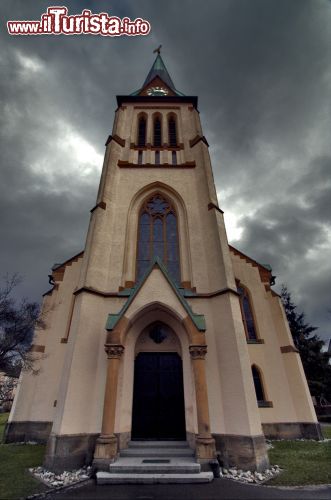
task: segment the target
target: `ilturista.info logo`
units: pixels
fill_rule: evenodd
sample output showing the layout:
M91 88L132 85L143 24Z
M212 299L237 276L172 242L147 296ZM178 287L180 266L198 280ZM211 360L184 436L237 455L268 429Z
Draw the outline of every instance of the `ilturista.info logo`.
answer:
M97 14L88 9L84 9L79 15L69 15L67 7L63 6L49 6L46 13L42 14L40 20L11 20L7 21L7 27L9 35L83 35L81 34L108 36L112 37L123 36L145 36L149 34L151 30L151 26L148 21L140 18L132 20L127 17L120 18L116 16L111 16L107 13L103 12Z

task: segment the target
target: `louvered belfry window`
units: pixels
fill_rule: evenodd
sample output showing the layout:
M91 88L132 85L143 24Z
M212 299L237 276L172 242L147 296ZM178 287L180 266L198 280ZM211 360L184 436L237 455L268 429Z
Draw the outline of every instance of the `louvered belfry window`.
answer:
M161 138L162 133L161 126L161 121L159 117L156 117L154 121L154 142L153 140L154 146L158 147L161 146L162 140L162 136Z
M160 194L155 194L145 202L141 210L139 218L138 238L137 259L137 279L140 280L148 269L153 258L157 256L164 262L171 277L179 284L180 279L179 256L178 232L176 212L170 202Z
M143 116L139 118L138 127L138 146L143 147L146 145L146 118Z
M169 146L172 147L176 147L177 145L177 137L176 122L174 117L170 117L168 122L169 142Z

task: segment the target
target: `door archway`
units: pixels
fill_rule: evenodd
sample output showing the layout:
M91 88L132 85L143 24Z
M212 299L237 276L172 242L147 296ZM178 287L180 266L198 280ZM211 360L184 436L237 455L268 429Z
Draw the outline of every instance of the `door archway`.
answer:
M174 341L175 334L164 324L157 321L142 334L142 341L139 345L138 353L135 360L131 438L137 440L141 439L160 440L186 440L186 434L183 377L182 359L176 350L176 345ZM145 342L148 335L150 342Z

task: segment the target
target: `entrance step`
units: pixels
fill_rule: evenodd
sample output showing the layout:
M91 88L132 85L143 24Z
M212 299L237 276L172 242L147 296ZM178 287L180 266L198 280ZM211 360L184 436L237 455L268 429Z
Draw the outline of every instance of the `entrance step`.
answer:
M109 465L109 472L118 474L122 473L135 474L142 474L146 473L157 474L179 473L180 474L199 474L201 469L199 464L192 457L177 457L179 458L168 457L160 459L156 458L148 458L148 459L141 457L136 458L130 457L121 457L115 462Z
M122 457L179 457L190 457L194 456L194 450L188 447L184 448L166 448L162 447L160 448L156 448L150 447L152 448L130 448L121 450L120 455Z
M166 474L156 473L129 474L121 473L113 473L98 471L96 475L98 484L145 484L168 483L166 484L175 483L204 483L211 482L213 478L212 472L202 472L195 474L190 474L170 473Z
M143 457L147 458L154 457L166 458L169 457L194 457L194 450L191 449L186 441L130 441L127 449L121 450L120 455L122 457Z
M135 440L137 441L129 441L128 446L130 448L159 448L157 449L164 448L188 448L188 444L187 441L141 441Z
M130 441L127 449L121 450L119 458L113 463L109 464L109 471L97 471L96 476L97 484L144 484L167 483L203 483L212 481L213 477L213 472L201 472L200 464L196 462L194 455L194 450L191 449L186 441Z

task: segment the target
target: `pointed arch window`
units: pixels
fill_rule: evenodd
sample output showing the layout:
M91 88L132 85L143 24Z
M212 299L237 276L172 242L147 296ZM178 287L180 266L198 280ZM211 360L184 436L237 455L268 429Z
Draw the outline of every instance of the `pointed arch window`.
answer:
M174 117L172 116L170 116L168 123L169 144L170 147L176 147L177 145L177 130L176 121Z
M139 218L137 258L137 280L141 279L147 270L153 258L158 257L164 262L171 277L179 284L180 278L179 252L177 216L174 208L168 200L160 194L156 194L145 201L141 210Z
M240 296L240 302L241 308L242 318L244 325L247 340L256 341L258 340L254 319L253 313L248 292L246 288L241 285L237 285L237 290Z
M143 147L146 145L146 134L147 122L145 116L141 116L138 121L138 146Z
M255 390L257 401L265 401L265 396L262 382L261 377L260 370L254 365L252 365L252 373Z
M263 379L261 371L256 365L252 365L251 370L252 370L252 374L254 385L256 396L258 406L264 408L269 408L273 407L273 405L272 401L268 401L266 397L266 394L263 383Z
M153 142L153 145L157 147L160 147L162 142L162 131L161 120L159 116L157 116L154 120Z

